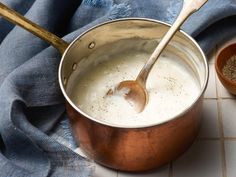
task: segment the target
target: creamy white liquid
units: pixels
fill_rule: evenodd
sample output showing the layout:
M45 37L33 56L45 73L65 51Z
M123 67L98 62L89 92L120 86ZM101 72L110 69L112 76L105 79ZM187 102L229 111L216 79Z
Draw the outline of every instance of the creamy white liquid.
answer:
M70 97L77 106L85 113L97 119L113 124L121 126L143 126L157 124L173 117L179 114L193 103L200 94L200 87L193 73L185 62L173 56L166 54L160 57L150 73L147 82L147 89L149 96L149 100L143 112L137 113L133 107L121 96L117 95L110 96L106 96L107 91L111 88L113 88L119 83L124 80L132 80L136 78L140 70L143 66L145 62L149 57L150 53L134 51L130 51L128 52L123 52L118 55L112 56L113 58L92 66L89 70L85 71L80 79L77 79L76 84L73 89Z

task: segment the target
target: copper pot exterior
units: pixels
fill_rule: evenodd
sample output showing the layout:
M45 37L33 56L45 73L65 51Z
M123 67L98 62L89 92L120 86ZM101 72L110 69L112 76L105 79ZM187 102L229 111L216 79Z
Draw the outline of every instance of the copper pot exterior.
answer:
M156 168L165 164L175 159L187 149L192 144L198 133L200 123L202 108L202 96L190 110L183 115L173 120L160 125L143 128L120 128L112 127L95 122L85 117L74 109L67 103L67 109L70 120L75 137L81 148L88 156L104 166L124 171L144 171Z
M82 61L98 48L104 45L111 44L119 40L138 38L149 40L161 39L170 26L161 22L148 19L122 19L105 23L90 29L73 41L63 55L59 70L59 81L61 89L66 99L68 116L70 120L75 138L81 148L88 157L105 166L124 171L146 171L166 164L175 159L187 149L192 144L198 133L200 125L203 98L203 94L207 84L208 78L208 67L206 59L202 51L195 41L185 33L181 31L177 32L176 36L172 39L173 45L166 48L184 60L192 68L198 79L201 87L201 92L198 98L187 108L180 114L165 122L148 126L138 127L125 127L113 125L98 120L86 114L76 106L70 93L70 89L76 81L72 79L73 72L76 72L76 68L82 69L86 67ZM107 51L102 51L105 55Z

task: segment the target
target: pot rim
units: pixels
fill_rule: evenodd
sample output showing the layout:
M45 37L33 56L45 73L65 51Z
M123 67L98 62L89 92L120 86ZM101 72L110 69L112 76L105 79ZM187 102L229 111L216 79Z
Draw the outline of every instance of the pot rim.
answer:
M119 125L103 121L90 116L84 112L78 107L77 107L69 97L66 92L63 83L61 75L62 73L62 68L65 57L67 54L69 50L74 44L77 41L84 35L89 32L104 25L112 23L121 21L134 20L153 22L157 23L170 27L171 25L165 22L160 21L158 20L147 18L121 18L119 19L111 20L101 23L90 28L82 33L73 40L69 45L63 54L59 65L58 77L60 88L66 100L75 110L86 118L87 118L95 122L106 126L118 128L126 128L131 129L144 128L156 126L169 122L183 115L192 108L199 99L203 96L204 92L205 92L209 77L209 68L206 57L204 53L197 42L192 37L182 30L180 28L179 32L181 33L194 43L193 44L197 47L197 48L200 52L202 57L203 57L206 74L204 80L205 78L204 83L200 93L198 97L195 98L195 99L185 110L178 114L165 120L158 122L160 123L155 123L147 125L139 125L133 126L129 125L123 126L125 125Z

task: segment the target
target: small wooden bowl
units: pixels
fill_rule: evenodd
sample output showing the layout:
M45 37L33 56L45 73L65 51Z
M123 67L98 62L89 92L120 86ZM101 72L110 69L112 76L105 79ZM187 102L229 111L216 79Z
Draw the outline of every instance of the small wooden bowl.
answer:
M219 79L224 87L232 94L236 95L236 82L234 82L229 79L225 76L224 76L222 72L223 68L225 65L228 59L229 59L234 55L236 55L236 43L234 43L222 49L218 54L216 58L215 66L216 72L218 76Z

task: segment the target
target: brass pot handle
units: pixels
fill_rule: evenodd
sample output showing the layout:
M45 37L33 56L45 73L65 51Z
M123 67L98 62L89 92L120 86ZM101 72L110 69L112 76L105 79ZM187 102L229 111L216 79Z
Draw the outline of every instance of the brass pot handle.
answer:
M29 20L15 11L9 8L0 2L0 16L1 16L11 22L22 27L26 30L32 33L42 39L46 41L56 48L61 54L63 54L69 44L67 42L53 34L49 32L43 28Z

